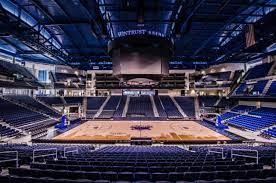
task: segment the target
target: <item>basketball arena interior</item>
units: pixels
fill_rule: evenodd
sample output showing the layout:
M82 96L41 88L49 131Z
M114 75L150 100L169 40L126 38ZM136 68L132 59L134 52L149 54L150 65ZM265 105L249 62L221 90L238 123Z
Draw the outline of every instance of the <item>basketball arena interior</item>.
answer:
M276 183L276 9L276 0L0 0L0 183L7 183L139 183L167 183L171 182L184 183Z

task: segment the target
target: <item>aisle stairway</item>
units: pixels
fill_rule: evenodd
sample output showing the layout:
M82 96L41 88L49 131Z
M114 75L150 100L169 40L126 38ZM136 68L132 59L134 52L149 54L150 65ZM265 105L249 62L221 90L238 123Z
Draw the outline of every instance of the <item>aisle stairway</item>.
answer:
M102 112L105 106L109 100L111 96L108 96L101 106L97 112L94 116L94 118L98 118L99 116Z
M267 92L269 89L273 81L271 78L267 83L263 90L262 94L264 97L267 93Z
M182 117L187 118L188 116L186 114L179 105L174 98L175 97L170 96L171 99L178 110L182 116Z
M154 116L155 117L159 117L159 114L154 100L153 96L150 96L150 98L153 110Z
M129 105L130 98L128 95L126 101L122 115L122 117L126 117L127 115L127 113Z

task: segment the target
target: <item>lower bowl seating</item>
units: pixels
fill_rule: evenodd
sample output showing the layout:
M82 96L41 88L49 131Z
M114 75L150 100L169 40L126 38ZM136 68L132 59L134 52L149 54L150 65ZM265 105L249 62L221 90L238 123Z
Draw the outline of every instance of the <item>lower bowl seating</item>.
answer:
M248 163L246 158L237 159L233 161L228 153L233 148L245 148L249 146L220 146L226 149L226 158L222 158L220 154L208 154L206 146L199 146L191 147L192 151L185 150L176 146L157 146L159 147L141 146L134 147L126 146L109 146L91 152L87 147L82 149L78 154L69 154L65 157L59 155L57 159L44 159L44 163L35 162L30 164L30 168L9 168L9 176L0 177L0 180L7 182L72 182L156 182L160 181L164 182L177 182L181 181L194 182L275 182L276 169L263 169L264 162L254 163ZM275 147L265 147L260 146L251 148L260 150L260 158L267 157L273 158L269 152L276 153ZM28 149L33 149L36 147L28 146L16 145L12 148ZM52 147L40 145L39 148ZM62 150L63 146L59 146L58 151Z

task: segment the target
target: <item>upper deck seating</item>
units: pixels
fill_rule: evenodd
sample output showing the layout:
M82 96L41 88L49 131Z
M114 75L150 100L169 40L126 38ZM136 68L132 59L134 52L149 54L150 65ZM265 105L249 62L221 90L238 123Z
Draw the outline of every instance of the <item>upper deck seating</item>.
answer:
M217 107L224 108L230 108L234 106L234 105L238 102L234 99L224 97L222 97L219 102L218 101Z
M102 105L106 99L106 97L87 97L87 110L98 110Z
M251 111L255 109L257 107L253 106L239 105L237 106L235 106L235 107L231 109L231 111L236 112L242 113Z
M246 83L241 83L236 90L236 94L244 94L245 91L247 87Z
M106 98L107 97L87 97L87 106L86 117L89 118L93 118L104 102L105 102Z
M246 80L247 80L253 79L260 78L267 76L267 75L273 64L273 62L269 62L271 63L266 63L259 65L258 65L254 67L249 70L248 69L248 73L245 79Z
M55 76L58 82L67 82L69 80L73 82L79 82L79 79L77 75L76 74L66 73L55 73Z
M263 117L257 117L245 115L241 115L239 116L228 120L228 123L241 128L245 128L254 131L259 130L270 126L276 123L275 120L275 118L267 116L266 117L262 116Z
M122 96L120 101L118 107L113 116L115 118L121 118L123 113L124 108L125 108L127 97L128 96Z
M1 138L6 137L13 137L18 135L21 133L17 130L15 130L8 127L4 126L0 124L0 136Z
M110 98L104 107L103 110L116 110L116 108L117 108L120 101L121 100L121 96L111 96Z
M276 112L276 108L262 107L260 108L259 108L250 112L249 113L249 114L261 116L265 116L276 117ZM275 117L275 122L276 120L276 119Z
M266 94L266 95L271 96L276 96L276 81L273 81L270 86Z
M268 137L272 137L276 138L276 127L271 127L273 128L269 128L264 131L263 131L261 135Z
M120 96L111 96L104 107L103 110L99 116L99 118L112 118L116 110L119 106L118 106L120 101L122 97Z
M46 97L42 96L44 97L37 97L37 99L45 103L46 104L51 105L49 106L56 105L64 105L64 104L63 100L59 97Z
M61 117L61 114L60 114L53 109L49 107L42 104L35 99L29 96L19 95L13 95L9 96L5 96L5 97L22 104L27 106L33 109L34 110L38 111L45 114L49 115L53 117Z
M149 96L141 96L137 97L130 97L129 105L128 108L127 115L137 115L146 117L150 118L154 117L154 115L152 105Z
M12 126L25 130L29 132L34 132L38 130L43 127L48 127L53 125L57 123L56 121L51 119L43 114L33 111L10 102L2 99L0 99L0 109L1 107L0 114L0 118L1 118L7 123Z
M64 101L65 100L67 104L83 104L83 97L64 97Z
M199 105L202 107L214 107L214 106L219 98L218 96L200 96L198 97L199 101Z
M183 111L187 116L191 118L195 118L195 112L194 97L174 97L177 102Z
M223 113L221 116L222 120L226 120L230 118L238 116L240 114L229 112L225 112L227 113Z
M255 85L254 83L254 86L251 92L253 93L254 92L261 94L262 94L265 87L268 81L269 80L262 80L258 81Z
M183 118L183 117L179 111L178 110L171 98L168 96L159 96L161 102L167 114L168 118Z
M167 118L167 114L164 109L164 107L163 107L161 102L159 98L159 96L154 96L154 101L156 106L157 112L158 110L159 117L163 118Z

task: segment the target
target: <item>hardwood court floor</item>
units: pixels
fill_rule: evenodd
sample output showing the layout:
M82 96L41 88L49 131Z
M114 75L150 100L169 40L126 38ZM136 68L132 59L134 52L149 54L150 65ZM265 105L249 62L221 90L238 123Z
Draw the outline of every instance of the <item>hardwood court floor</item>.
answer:
M230 140L229 138L218 133L212 130L193 121L135 121L89 121L62 134L55 137L54 139L69 140L130 140L131 137L150 137L154 140L191 140L191 141L198 140ZM142 130L140 135L140 130L133 130L131 127L134 125L139 125L147 125L151 126L151 130Z

